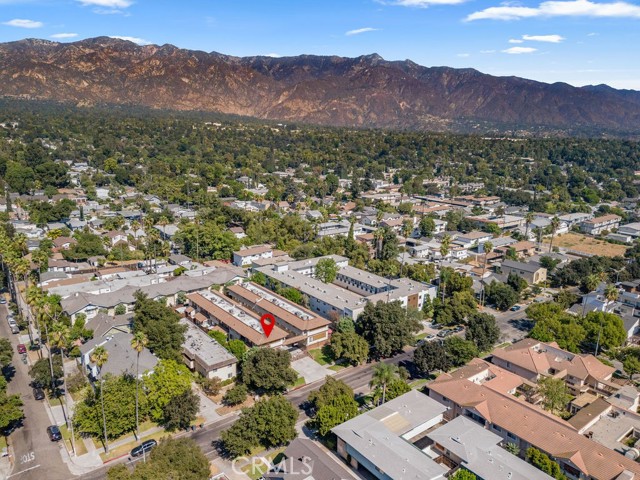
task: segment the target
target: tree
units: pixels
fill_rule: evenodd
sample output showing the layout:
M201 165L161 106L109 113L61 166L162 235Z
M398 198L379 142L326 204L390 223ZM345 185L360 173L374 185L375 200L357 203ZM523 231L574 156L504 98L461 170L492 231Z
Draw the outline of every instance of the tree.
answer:
M57 379L61 378L63 374L62 365L62 360L58 357L52 358L53 368L53 379L51 375L51 366L48 358L42 358L36 361L30 369L29 374L35 384L53 390L55 386Z
M303 294L297 289L292 287L284 288L278 292L281 295L285 298L293 302L303 306L305 305L305 298Z
M355 331L351 332L342 333L338 331L333 334L331 338L331 349L335 359L344 359L354 365L362 364L368 358L369 352L369 346L366 340L356 333Z
M342 333L355 332L355 322L349 317L341 317L336 323L336 331Z
M208 480L211 474L209 460L195 442L189 438L181 438L175 439L168 437L161 440L157 447L152 450L146 461L137 463L133 472L129 473L127 467L121 464L113 467L107 473L108 480L146 480L150 479L159 480Z
M136 431L135 405L135 394L136 386L135 379L131 376L115 376L107 374L96 390L91 389L82 402L77 402L73 420L74 426L80 433L99 438L105 436L104 425L106 418L106 438L114 439L128 433ZM138 404L142 405L142 411L146 411L146 396L142 394ZM104 403L104 418L102 414L102 407Z
M233 339L228 342L226 346L227 350L235 356L238 360L242 360L244 356L247 351L247 345L242 341L237 339Z
M224 396L222 400L223 404L230 406L234 406L242 403L246 400L248 393L247 387L243 384L237 384L227 391Z
M77 231L73 234L77 242L68 249L62 251L63 256L66 260L73 261L86 261L89 257L96 256L103 256L107 253L104 247L101 236L89 232L81 231Z
M295 382L297 378L297 372L291 368L291 357L288 351L267 348L250 351L243 363L242 374L241 373L242 382L251 388L269 393L282 392L291 384Z
M244 409L236 422L227 430L222 432L221 439L224 450L233 457L247 454L254 448L258 447L269 448L285 445L297 436L295 426L298 416L298 411L281 394L267 399L260 400L252 407Z
M493 242L488 241L483 244L484 256L483 268L482 272L481 279L483 279L486 271L488 260L488 256L493 250ZM482 283L481 302L480 302L482 306L484 306L485 294L485 284L483 281Z
M505 450L506 450L513 455L518 456L519 456L520 452L520 449L516 443L510 442L505 445L504 446Z
M446 371L451 368L451 362L442 343L433 341L435 342L424 342L420 344L414 352L413 362L420 372L426 375L433 371L438 370Z
M516 293L520 294L529 286L526 280L513 272L509 274L507 281L507 285L511 286Z
M497 324L494 316L489 314L477 312L470 316L467 322L467 327L465 333L465 339L471 341L476 345L477 349L481 352L490 351L497 342L500 337L500 330Z
M423 217L419 224L419 228L421 236L426 237L431 237L435 231L436 227L434 219L430 217Z
M200 401L200 397L191 390L187 390L181 394L174 396L164 408L163 413L163 424L168 431L173 431L177 429L183 429L188 427L192 421L196 419L199 411Z
M139 431L139 362L140 355L148 343L148 339L144 333L140 331L134 333L131 343L132 348L136 351L136 383L135 406L136 428L136 434L137 438L140 438Z
M325 283L332 283L335 279L339 270L338 266L333 258L324 258L319 260L315 268L315 276L320 280Z
M318 433L323 436L329 434L332 428L358 415L358 405L352 396L342 394L333 397L326 403L321 406L317 411L313 421L314 426L318 429Z
M557 480L567 480L567 477L562 472L559 464L550 459L547 455L543 453L539 450L533 447L527 448L526 454L527 460L535 467Z
M366 303L363 313L359 316L356 328L357 332L372 346L377 356L387 357L401 350L404 346L411 345L414 341L414 336L421 328L420 322L403 308L401 303L397 301L386 303L380 301L376 304Z
M623 366L624 370L629 376L633 381L633 376L638 373L640 373L640 360L637 356L629 355L624 358L623 362Z
M474 343L457 336L449 336L444 341L444 349L451 365L458 367L464 365L479 354L478 350Z
M3 384L0 387L0 432L4 432L6 433L7 429L24 418L24 414L22 408L23 403L19 395L9 395L6 391L6 381L4 381L4 377L2 377Z
M392 400L402 395L411 391L411 387L404 379L400 378L395 378L387 387L386 400ZM375 391L374 393L374 399L375 397Z
M210 378L206 377L199 377L198 381L203 391L206 395L215 396L219 394L222 388L222 382L219 378L214 376Z
M588 274L584 279L583 284L584 290L588 293L593 291L597 288L601 281L601 279L599 275L593 274Z
M0 369L6 367L11 363L14 350L12 344L8 339L4 338L0 338Z
M596 356L598 349L603 349L608 350L613 348L622 346L628 337L622 320L617 314L594 311L588 313L581 322L586 332L586 341L592 345L596 344Z
M557 266L561 261L552 257L548 256L542 256L539 261L540 265L547 270L549 274L553 273L553 272Z
M331 376L325 376L325 382L318 390L312 391L309 395L308 400L315 410L319 410L323 406L329 404L333 398L341 396L347 396L353 398L354 394L353 389L342 380L338 380Z
M452 480L477 480L477 476L469 471L461 467L450 477L448 477Z
M486 287L486 294L488 302L495 304L496 308L503 311L507 310L519 301L519 295L511 286L501 282L494 281Z
M144 377L142 390L146 392L148 401L150 417L157 422L161 422L164 415L164 408L173 398L191 390L192 375L186 366L173 360L160 360L151 374Z
M136 301L134 307L133 333L141 332L145 334L148 340L148 348L157 356L162 359L168 359L181 360L182 345L184 341L184 334L187 327L179 323L180 317L177 313L163 303L150 299L143 292L135 292Z
M441 240L440 253L442 257L442 258L446 258L449 255L451 242L451 237L447 234L445 234Z
M567 404L571 400L571 396L568 392L568 387L563 379L550 377L541 377L538 382L538 392L542 397L542 402L543 408L555 414L556 414L565 409Z
M369 386L381 389L382 393L382 403L386 403L386 394L388 386L395 380L398 378L398 367L395 365L380 362L374 366L373 371L372 378Z

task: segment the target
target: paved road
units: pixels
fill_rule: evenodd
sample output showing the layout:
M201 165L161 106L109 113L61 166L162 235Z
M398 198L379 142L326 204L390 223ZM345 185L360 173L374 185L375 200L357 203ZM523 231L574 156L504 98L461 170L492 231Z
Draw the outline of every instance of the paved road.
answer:
M501 332L500 342L512 342L523 338L526 336L533 326L533 322L526 320L525 306L519 310L514 312L510 311L503 312L494 310L488 307L481 308L481 311L495 316L497 324Z
M218 457L217 451L213 444L220 436L221 432L229 428L235 421L237 417L233 416L211 424L202 429L186 435L193 439L207 456L211 460ZM367 387L371 379L373 364L366 364L339 372L333 377L344 381L356 391ZM300 407L306 400L310 392L317 390L325 381L320 380L289 393L286 396L293 405ZM129 460L125 457L119 461L115 461L104 467L82 476L82 480L101 480L106 478L106 473L109 468L118 463L125 463ZM387 363L397 364L401 362L412 358L413 349L408 349L406 352L389 359L383 360ZM299 422L307 418L304 411L300 410Z
M15 369L15 375L8 385L8 393L20 395L24 404L25 419L22 427L17 428L9 437L13 447L14 457L14 468L9 478L17 480L45 479L50 480L67 480L72 477L68 469L62 460L59 448L65 448L60 444L51 442L46 433L46 428L50 422L44 403L34 400L32 390L29 384L31 380L28 374L28 365L23 364L16 351L13 358L13 365ZM6 305L0 305L0 335L9 339L15 348L18 343L18 336L11 334L8 326Z

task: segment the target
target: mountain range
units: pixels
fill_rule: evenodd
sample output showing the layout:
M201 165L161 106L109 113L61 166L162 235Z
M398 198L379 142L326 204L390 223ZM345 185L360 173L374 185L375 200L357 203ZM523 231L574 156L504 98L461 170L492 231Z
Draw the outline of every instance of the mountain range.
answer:
M272 120L336 126L434 130L439 131L531 131L568 132L580 130L596 133L613 132L640 134L640 91L614 89L605 85L576 87L563 83L548 84L516 77L496 77L471 69L421 66L411 61L387 61L375 54L355 58L304 55L292 57L240 57L182 49L169 45L140 45L103 36L70 43L31 39L0 44L0 95L7 97L71 102L78 105L115 105L142 106L156 109L209 111Z

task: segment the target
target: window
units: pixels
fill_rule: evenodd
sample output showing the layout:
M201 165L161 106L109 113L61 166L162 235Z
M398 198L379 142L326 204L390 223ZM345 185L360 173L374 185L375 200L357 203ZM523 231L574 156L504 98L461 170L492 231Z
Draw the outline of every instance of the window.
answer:
M496 432L500 432L502 431L501 427L497 426L499 425L493 424L492 425L493 430L498 431Z
M515 440L518 438L515 435L510 432L507 432L507 437L510 439Z

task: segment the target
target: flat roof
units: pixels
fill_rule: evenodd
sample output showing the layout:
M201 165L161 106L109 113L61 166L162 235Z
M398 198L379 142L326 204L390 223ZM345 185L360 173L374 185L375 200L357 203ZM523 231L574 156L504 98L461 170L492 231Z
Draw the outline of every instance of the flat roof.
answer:
M197 360L202 364L210 368L218 368L237 363L236 357L229 352L213 338L211 337L191 322L184 318L182 318L179 323L187 327L185 334L185 340L182 345L183 351L189 358Z

